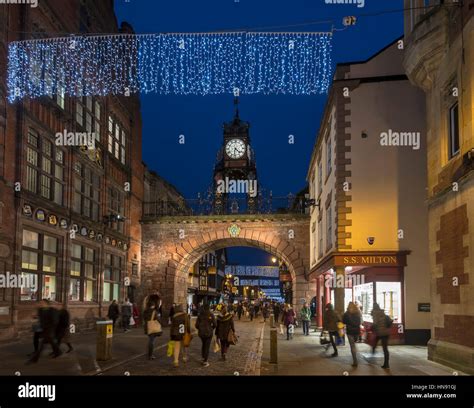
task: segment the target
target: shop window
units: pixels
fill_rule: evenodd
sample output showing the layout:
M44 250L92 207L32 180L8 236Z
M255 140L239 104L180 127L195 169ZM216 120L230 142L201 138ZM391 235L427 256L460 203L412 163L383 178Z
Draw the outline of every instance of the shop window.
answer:
M373 307L374 299L373 293L374 291L374 285L372 282L366 284L358 285L354 286L354 300L358 302L361 307L362 316L364 321L368 322L372 322L372 318L371 313Z
M398 323L402 323L401 318L401 286L400 282L376 282L376 301L383 310L391 317L394 322Z
M97 273L96 262L97 252L91 248L75 244L72 247L71 262L69 300L74 301L93 302L97 302Z
M124 259L122 257L110 254L106 254L106 257L104 275L103 301L110 302L114 300L120 301L121 299L120 292L121 294L121 285L122 279L125 275L124 271L125 265Z
M32 231L24 230L22 240L22 250L21 257L22 275L30 284L21 288L21 301L34 301L41 300L37 297L41 294L41 299L48 299L54 301L59 300L57 294L57 283L56 276L60 271L58 270L59 262L59 240L54 237Z

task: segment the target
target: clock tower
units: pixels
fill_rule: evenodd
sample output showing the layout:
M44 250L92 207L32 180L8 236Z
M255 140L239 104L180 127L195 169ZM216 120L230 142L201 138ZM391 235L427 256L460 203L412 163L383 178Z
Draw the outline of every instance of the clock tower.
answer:
M258 204L258 194L259 190L258 186L255 156L251 144L249 130L250 126L248 122L241 121L239 113L239 101L236 97L234 101L235 109L235 115L232 121L223 125L223 145L219 151L214 169L214 212L217 214L226 214L239 212L240 202L239 204L238 195L245 196L246 208L246 212L251 214L257 212Z

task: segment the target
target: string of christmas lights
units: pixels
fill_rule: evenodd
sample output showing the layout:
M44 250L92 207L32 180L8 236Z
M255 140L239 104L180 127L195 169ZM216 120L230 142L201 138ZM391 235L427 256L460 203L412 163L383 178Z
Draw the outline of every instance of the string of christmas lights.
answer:
M224 33L201 33L151 34L138 35L122 34L102 36L79 36L14 42L9 45L8 85L10 102L29 97L33 98L61 93L73 97L117 94L128 95L140 92L149 93L185 95L190 94L200 95L229 93L238 94L292 94L299 95L325 93L330 85L332 33L281 33L228 32Z

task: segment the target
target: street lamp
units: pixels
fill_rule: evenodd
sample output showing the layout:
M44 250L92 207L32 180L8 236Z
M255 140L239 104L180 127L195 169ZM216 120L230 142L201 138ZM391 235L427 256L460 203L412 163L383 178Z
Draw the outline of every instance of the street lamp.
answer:
M278 260L276 257L272 257L272 261L271 259L272 263L276 264Z

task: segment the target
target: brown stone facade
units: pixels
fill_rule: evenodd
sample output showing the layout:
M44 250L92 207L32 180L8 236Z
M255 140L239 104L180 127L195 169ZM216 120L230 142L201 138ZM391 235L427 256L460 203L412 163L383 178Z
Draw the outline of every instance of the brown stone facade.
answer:
M164 301L163 311L168 310L171 302L184 302L186 298L188 273L196 262L207 253L223 248L241 246L259 248L282 259L288 266L294 282L294 303L303 298L309 300L314 296L315 288L310 287L306 278L309 271L309 217L280 215L264 216L241 215L243 216L234 216L170 217L142 222L143 242L142 257L143 261L142 296L157 290L162 296ZM231 233L230 227L235 227L236 232Z
M441 265L443 273L443 277L437 279L437 294L440 294L441 304L459 304L461 300L460 297L460 286L469 284L469 275L465 272L464 261L469 255L469 247L464 245L464 236L469 233L469 222L467 214L467 205L464 205L444 214L441 218L441 227L437 235L437 239L441 248L436 254L436 264Z
M18 337L22 332L31 330L32 319L41 297L51 297L57 307L67 307L78 330L85 328L94 328L96 319L106 316L109 302L104 299L105 286L104 273L108 257L113 256L120 260L113 283L119 286L118 300L122 300L140 283L141 241L141 225L144 173L142 158L142 135L140 106L138 97L113 96L92 98L92 110L84 99L66 96L60 103L56 96L21 101L10 105L6 100L6 69L0 71L0 273L37 273L54 282L46 292L40 289L46 287L46 279L33 296L22 294L18 288L0 289L0 341ZM112 1L79 1L48 0L39 2L37 9L22 5L1 5L0 10L0 67L7 67L6 51L9 42L30 39L29 33L77 33L82 31L116 33L133 31L127 23L118 28ZM46 256L41 245L37 252L39 261L30 269L25 270L23 239L25 231L57 240L54 268L45 273ZM100 132L95 155L84 153L80 148L67 146L59 148L55 145L55 134L65 132ZM93 283L89 295L85 296L86 268L81 268L81 277L72 275L72 253L74 245L94 250ZM115 123L120 123L125 134L125 160L118 159L108 152L109 116L113 116ZM104 221L115 209L127 218L122 228ZM71 296L72 278L80 280L77 296ZM45 177L53 180L51 194L43 190ZM38 174L37 184L31 184L31 166L35 167ZM93 183L95 188L94 197L86 197L86 191ZM93 129L88 129L87 114L94 115ZM44 153L48 145L56 153L61 150L60 155ZM29 138L31 132L39 141L37 146ZM78 229L74 239L70 233L75 224ZM80 188L78 178L88 178ZM78 114L78 105L83 104L82 116ZM32 155L37 158L39 165L32 164ZM45 176L42 172L48 172L48 162L53 170ZM58 179L63 188L55 190ZM96 103L100 105L100 113L94 109ZM130 278L130 287L125 284L126 277ZM84 193L79 200L78 191ZM81 126L78 116L84 119ZM87 207L93 201L96 206ZM113 188L118 196L111 193ZM129 182L130 189L124 187Z

